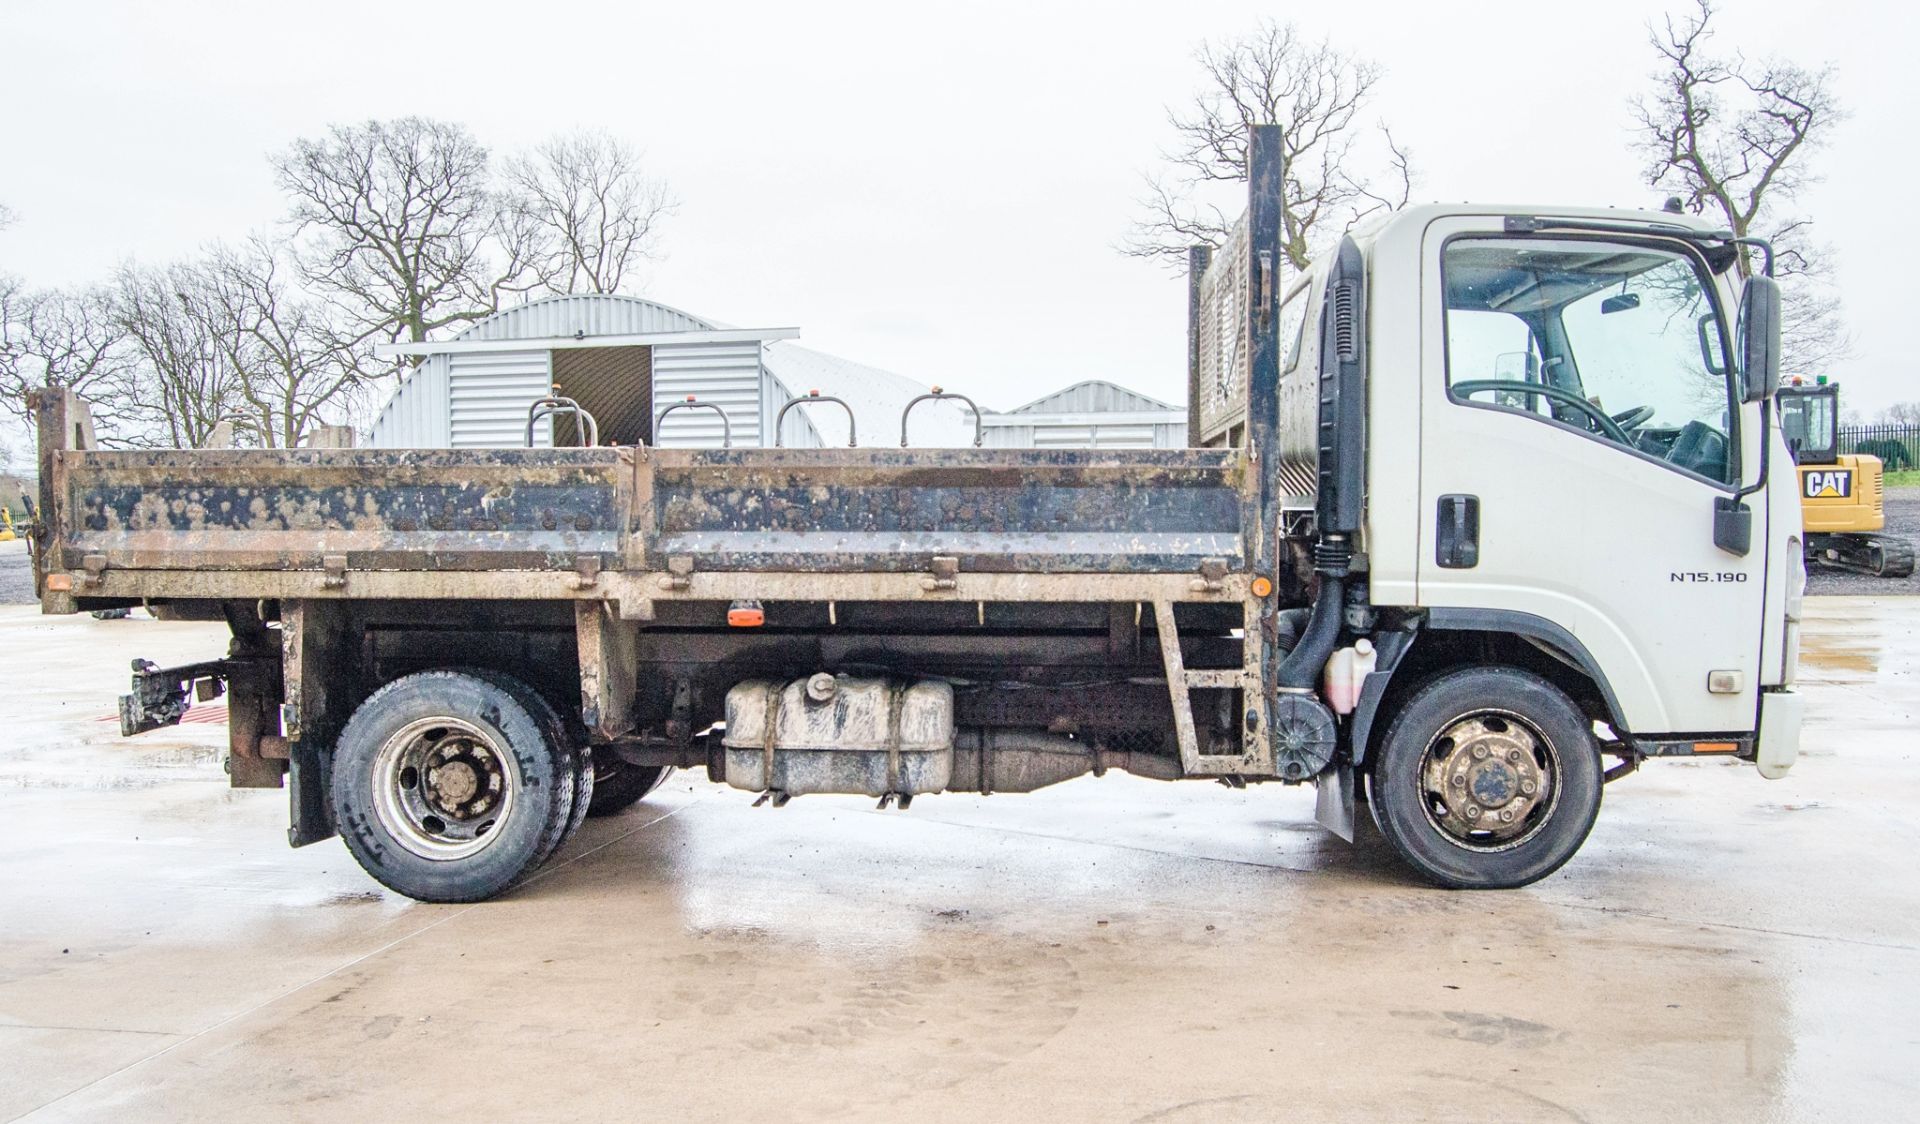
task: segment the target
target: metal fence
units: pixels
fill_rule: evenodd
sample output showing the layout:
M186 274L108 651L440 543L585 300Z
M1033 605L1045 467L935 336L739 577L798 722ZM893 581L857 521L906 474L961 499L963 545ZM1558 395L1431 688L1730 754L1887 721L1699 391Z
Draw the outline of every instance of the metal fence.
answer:
M1920 425L1904 424L1876 424L1870 425L1840 426L1838 430L1839 451L1843 454L1854 453L1873 455L1879 458L1887 471L1909 471L1920 467Z

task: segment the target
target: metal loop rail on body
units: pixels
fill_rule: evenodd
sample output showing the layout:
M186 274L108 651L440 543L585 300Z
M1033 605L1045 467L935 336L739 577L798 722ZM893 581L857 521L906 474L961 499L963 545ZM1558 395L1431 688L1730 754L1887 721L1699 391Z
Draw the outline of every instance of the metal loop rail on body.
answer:
M849 421L849 447L857 447L857 437L855 416L849 404L839 397L823 395L817 390L810 390L806 396L789 399L781 408L776 416L775 435L775 447L783 446L782 425L787 412L797 405L817 403L831 403L839 405L847 412Z
M929 392L918 396L909 401L902 413L901 447L908 447L908 421L912 409L923 401L952 399L962 402L973 412L975 432L973 444L976 448L983 444L983 426L981 410L968 396L945 391L940 386L933 386Z
M723 448L731 448L731 433L730 420L725 412L720 406L710 403L698 402L695 396L689 395L684 401L675 403L662 410L655 418L654 433L656 445L660 442L662 425L666 416L676 410L689 409L701 409L714 411L720 416L723 427Z
M588 446L599 445L597 422L589 412L573 399L550 395L537 400L529 407L526 431L526 447L533 448L535 424L543 417L565 413L573 413L580 420L586 433Z

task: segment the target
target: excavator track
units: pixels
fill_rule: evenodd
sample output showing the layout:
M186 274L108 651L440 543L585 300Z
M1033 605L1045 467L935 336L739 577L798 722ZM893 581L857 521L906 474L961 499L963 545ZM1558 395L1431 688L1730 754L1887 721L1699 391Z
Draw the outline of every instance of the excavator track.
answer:
M1914 571L1914 547L1906 540L1859 534L1836 534L1810 537L1807 554L1809 563L1825 568L1888 578L1906 578Z

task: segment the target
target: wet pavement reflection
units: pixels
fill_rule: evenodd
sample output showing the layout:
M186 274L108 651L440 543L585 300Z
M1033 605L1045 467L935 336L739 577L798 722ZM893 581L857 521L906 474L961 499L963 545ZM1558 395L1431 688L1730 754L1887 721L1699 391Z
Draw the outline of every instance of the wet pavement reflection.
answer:
M1088 778L1030 796L921 798L904 814L850 798L804 797L777 811L684 774L627 815L590 822L550 870L508 899L476 906L423 906L384 893L333 843L286 849L284 793L228 791L218 769L221 729L179 727L123 742L101 722L133 656L188 660L220 646L205 626L0 614L0 665L18 689L0 761L0 1120L438 1118L1055 1120L1767 1120L1901 1118L1911 1106L1920 1041L1915 715L1920 599L1819 598L1809 604L1802 675L1812 721L1802 762L1780 783L1732 761L1655 762L1611 788L1587 848L1559 875L1523 892L1461 895L1412 884L1370 829L1351 847L1313 826L1311 790Z

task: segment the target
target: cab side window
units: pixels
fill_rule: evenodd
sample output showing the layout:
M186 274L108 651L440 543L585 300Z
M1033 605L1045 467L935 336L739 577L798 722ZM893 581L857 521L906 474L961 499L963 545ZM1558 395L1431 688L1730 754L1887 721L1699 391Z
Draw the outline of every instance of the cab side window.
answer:
M1581 240L1495 239L1456 239L1443 252L1449 394L1458 403L1525 413L1724 485L1733 478L1733 431L1737 390L1726 355L1724 324L1708 280L1688 257L1664 249Z

